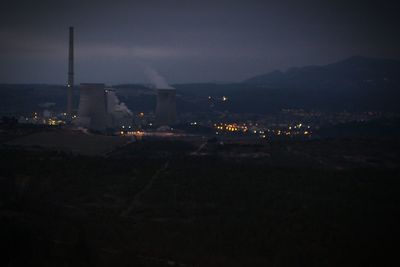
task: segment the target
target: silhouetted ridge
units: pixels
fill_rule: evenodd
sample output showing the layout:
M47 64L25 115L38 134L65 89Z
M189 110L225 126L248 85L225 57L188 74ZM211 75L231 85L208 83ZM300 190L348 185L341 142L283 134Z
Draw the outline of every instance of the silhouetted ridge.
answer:
M399 82L400 72L400 61L387 59L380 59L358 56L354 56L342 61L322 66L309 66L298 68L291 68L284 72L276 71L253 77L244 81L244 83L266 85L276 88L296 88L303 89L307 88L322 89L333 89L337 90L344 89L356 89L360 87L360 83L378 83Z

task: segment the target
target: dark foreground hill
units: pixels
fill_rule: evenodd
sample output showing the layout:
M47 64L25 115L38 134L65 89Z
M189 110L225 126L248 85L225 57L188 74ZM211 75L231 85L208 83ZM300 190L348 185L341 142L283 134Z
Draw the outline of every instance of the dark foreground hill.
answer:
M205 150L209 156L190 156L191 152L197 150L198 145L179 141L156 140L133 143L106 157L75 156L54 151L0 149L0 247L4 255L0 260L0 266L254 266L398 266L398 256L400 191L399 170L399 143L356 140L335 140L304 142L274 142L262 144L206 144ZM254 153L262 155L255 159L242 157Z

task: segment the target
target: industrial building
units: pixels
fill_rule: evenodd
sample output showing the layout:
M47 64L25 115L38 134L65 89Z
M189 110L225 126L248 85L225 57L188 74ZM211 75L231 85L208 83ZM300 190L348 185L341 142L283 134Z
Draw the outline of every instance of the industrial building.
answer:
M156 124L160 126L167 125L172 125L176 123L176 90L172 88L168 89L157 89L157 93L156 116Z

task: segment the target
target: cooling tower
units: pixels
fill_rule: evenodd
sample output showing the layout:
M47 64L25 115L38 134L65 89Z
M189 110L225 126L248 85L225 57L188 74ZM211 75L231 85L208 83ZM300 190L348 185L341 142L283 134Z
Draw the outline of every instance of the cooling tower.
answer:
M78 115L79 117L79 125L86 127L93 130L102 131L106 130L106 119L107 121L106 112L106 102L105 85L103 84L85 83L87 84L81 84L80 89L80 98Z
M173 125L176 121L176 98L175 100L176 90L174 89L157 89L157 94L156 117L156 124L161 126L162 125Z

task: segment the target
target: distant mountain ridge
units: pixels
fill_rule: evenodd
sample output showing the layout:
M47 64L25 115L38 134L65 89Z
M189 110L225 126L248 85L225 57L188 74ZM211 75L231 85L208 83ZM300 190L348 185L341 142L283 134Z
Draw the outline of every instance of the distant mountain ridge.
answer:
M373 86L381 86L385 87L398 86L400 83L400 61L398 60L371 58L359 56L354 56L344 60L331 64L320 66L310 66L295 68L291 68L284 72L280 71L274 71L266 74L255 76L244 81L242 83L262 85L275 88L310 89L334 89L338 90L351 89L358 89L364 86L370 87Z
M400 61L396 60L369 58L356 56L342 61L322 66L309 66L297 68L291 68L286 71L275 71L262 75L256 76L239 83L207 83L173 84L177 91L177 108L179 113L188 112L206 112L211 110L224 112L264 114L279 111L283 109L297 109L329 111L379 111L400 112ZM66 87L61 85L48 85L38 84L24 85L0 84L0 113L9 114L23 112L28 114L33 111L40 110L43 103L51 102L56 104L54 108L59 111L65 110L66 98ZM156 98L154 90L145 85L137 84L121 84L114 86L120 99L133 111L150 112L154 110ZM76 85L74 93L74 107L77 108L79 99L79 87ZM222 96L226 96L229 101L221 102Z

